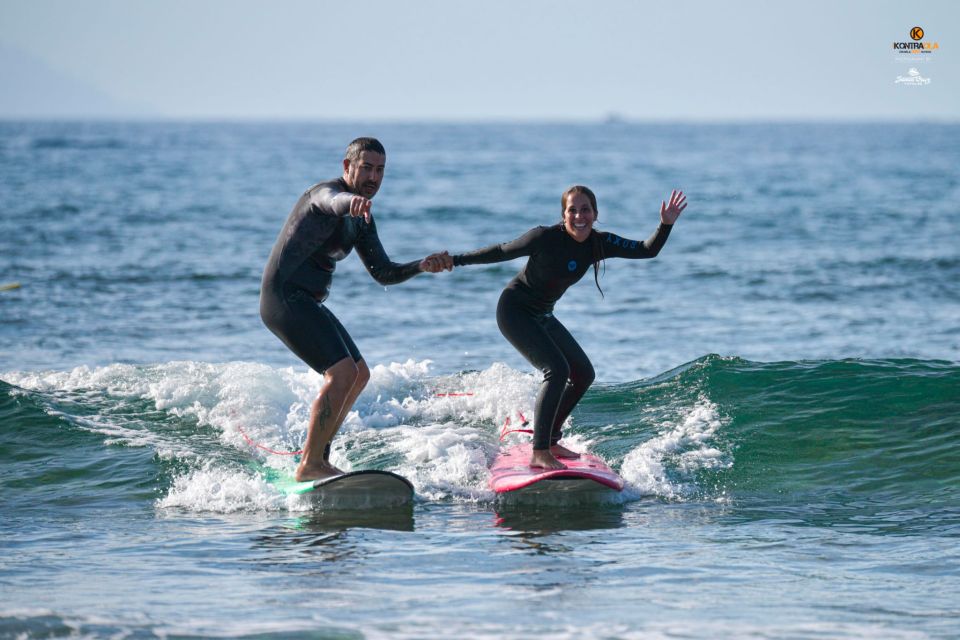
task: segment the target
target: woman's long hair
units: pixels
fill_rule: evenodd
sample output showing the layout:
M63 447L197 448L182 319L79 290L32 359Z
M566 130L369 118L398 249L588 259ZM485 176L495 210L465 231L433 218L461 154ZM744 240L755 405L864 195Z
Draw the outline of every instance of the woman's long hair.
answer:
M603 298L604 294L599 284L599 269L598 264L603 261L603 268L605 273L605 262L602 242L599 235L595 230L591 229L590 239L593 252L593 263L595 279L595 283ZM581 185L574 185L566 190L562 195L561 200L561 220L564 221L565 212L567 204L568 197L575 194L583 194L587 196L596 215L598 218L599 213L595 194L588 187Z

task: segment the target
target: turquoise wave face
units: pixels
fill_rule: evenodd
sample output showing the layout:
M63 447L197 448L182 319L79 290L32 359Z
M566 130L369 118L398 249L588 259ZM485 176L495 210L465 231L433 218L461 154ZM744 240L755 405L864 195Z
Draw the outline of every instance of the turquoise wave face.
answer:
M18 510L37 509L50 513L129 508L131 503L142 503L157 499L158 471L155 451L145 447L115 446L120 443L102 435L117 428L102 411L104 404L120 409L121 404L115 401L93 402L87 394L51 393L25 391L0 381L0 456L6 464L0 487L7 505ZM141 406L139 413L147 416L150 412Z
M672 501L706 501L729 506L730 518L787 520L803 524L882 528L901 532L920 527L954 533L960 525L960 506L953 489L960 480L960 366L945 362L900 359L761 363L710 355L648 380L592 388L567 427L569 441L603 455L628 480L627 499L655 498ZM13 503L69 505L137 502L202 511L286 508L250 470L253 459L279 467L293 463L253 451L235 431L238 423L275 448L296 445L305 425L305 400L313 393L312 377L250 364L209 365L172 363L153 367L117 365L99 370L16 376L20 387L0 383L1 452L10 470L0 482ZM535 377L497 365L488 370L445 377L431 376L424 365L375 370L372 390L362 395L334 453L347 466L391 469L412 478L422 500L488 500L485 470L496 450L498 425L513 411L529 412L538 382ZM471 393L463 396L438 396L437 388Z
M943 498L960 477L960 419L960 369L951 363L910 360L795 362L763 364L709 358L680 375L699 378L709 395L718 398L720 410L730 418L727 433L737 463L719 474L718 481L743 496L754 495L785 501L829 495L835 491L872 500L893 500L921 504Z
M801 523L890 528L895 531L937 529L956 532L960 523L960 505L955 492L960 473L960 367L949 362L900 359L759 363L710 355L650 381L610 388L590 398L584 407L597 413L595 420L602 423L611 417L603 408L620 403L641 427L639 438L651 437L674 407L690 407L709 398L723 424L712 437L712 445L721 452L725 464L702 465L685 479L683 458L692 448L680 446L664 460L665 476L680 481L692 479L693 494L703 498L728 499L735 508L736 517L788 519ZM621 449L636 446L636 436L623 429Z

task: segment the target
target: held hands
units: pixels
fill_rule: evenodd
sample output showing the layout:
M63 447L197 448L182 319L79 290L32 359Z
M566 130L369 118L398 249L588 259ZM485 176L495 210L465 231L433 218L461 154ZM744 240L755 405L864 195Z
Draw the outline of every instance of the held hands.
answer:
M419 265L422 272L437 273L444 270L452 271L453 267L453 260L447 251L431 254L422 260Z
M350 202L349 215L353 217L363 216L365 220L368 224L371 220L371 210L372 204L371 200L358 195L351 196Z
M660 216L662 224L674 224L687 205L686 198L682 191L677 190L673 190L668 204L661 202Z

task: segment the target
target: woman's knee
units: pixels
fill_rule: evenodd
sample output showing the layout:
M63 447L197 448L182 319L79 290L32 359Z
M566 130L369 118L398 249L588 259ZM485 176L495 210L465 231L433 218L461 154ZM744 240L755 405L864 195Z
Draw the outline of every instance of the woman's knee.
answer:
M591 363L589 361L580 363L575 367L571 368L570 379L571 384L579 388L586 389L592 384L595 379L595 371Z
M571 372L570 366L566 360L558 359L544 365L542 369L545 380L551 381L555 380L559 380L565 383L570 378Z

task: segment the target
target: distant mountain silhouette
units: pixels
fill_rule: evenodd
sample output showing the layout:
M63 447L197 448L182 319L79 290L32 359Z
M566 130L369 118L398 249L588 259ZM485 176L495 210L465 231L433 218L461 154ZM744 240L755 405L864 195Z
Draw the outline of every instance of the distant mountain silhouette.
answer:
M52 68L34 56L8 45L0 44L0 118L11 119L73 119L96 118L135 118L155 116L149 109L113 98L105 92L70 75Z

